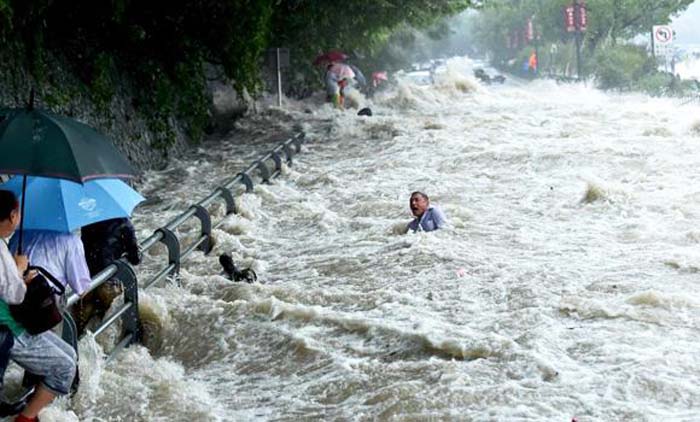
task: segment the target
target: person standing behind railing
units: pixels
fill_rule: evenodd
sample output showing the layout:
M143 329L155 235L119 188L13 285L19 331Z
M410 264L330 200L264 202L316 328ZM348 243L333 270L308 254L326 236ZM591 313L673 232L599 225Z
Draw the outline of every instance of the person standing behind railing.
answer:
M42 378L35 391L24 410L16 417L15 422L27 422L38 421L38 413L52 401L55 396L68 394L76 372L76 353L71 347L50 330L34 335L30 334L12 317L8 305L23 302L26 291L25 283L31 281L30 276L24 281L20 275L25 273L28 265L27 257L20 255L11 256L4 240L0 246L0 259L4 267L0 270L0 324L10 328L14 338L14 344L10 351L10 358L27 371ZM15 231L21 219L18 202L14 194L8 191L0 190L0 237L7 238Z
M131 265L139 265L141 258L134 227L128 218L116 218L99 222L81 228L81 237L86 253L86 258L91 277L94 277L114 261L125 255ZM115 298L123 292L123 286L119 280L108 280L89 293L73 307L73 313L80 336L91 318L95 316L103 318Z
M91 280L85 256L84 248L79 235L72 233L63 233L46 230L24 230L23 250L28 256L30 262L34 265L42 267L59 280L64 286L69 285L76 294L83 295L84 291L90 286ZM10 241L10 250L14 252L17 250L19 236L15 234Z

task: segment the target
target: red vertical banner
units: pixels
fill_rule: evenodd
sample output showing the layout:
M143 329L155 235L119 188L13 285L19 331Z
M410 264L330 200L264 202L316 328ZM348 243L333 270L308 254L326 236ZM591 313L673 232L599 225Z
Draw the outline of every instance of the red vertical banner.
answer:
M581 31L585 31L587 28L587 10L585 2L581 0L578 4L579 11L578 12L578 30Z
M526 41L529 42L533 40L534 38L534 34L533 23L531 18L528 18L526 26L525 37L526 35Z
M566 6L564 9L564 15L565 27L567 32L571 32L575 31L576 27L575 22L575 13L574 6Z

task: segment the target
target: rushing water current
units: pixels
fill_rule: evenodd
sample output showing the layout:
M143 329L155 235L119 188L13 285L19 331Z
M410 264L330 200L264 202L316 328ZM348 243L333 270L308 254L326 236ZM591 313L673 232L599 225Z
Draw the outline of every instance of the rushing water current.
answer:
M138 187L150 201L135 213L135 223L142 240L271 148L297 125L308 134L304 150L277 180L237 197L239 211L213 232L215 247L209 256L196 252L182 265L179 281L166 281L140 293L146 345L130 347L107 365L100 358L107 334L81 341L82 390L71 400L62 399L44 413L46 420L173 421L321 420L598 421L699 421L700 412L700 105L637 95L610 95L583 85L559 85L551 81L517 82L482 87L472 77L470 61L453 60L434 86L416 86L407 81L373 99L371 118L334 110L318 101L289 102L284 110L268 108L238 122L237 129L221 141L206 143L164 171L147 173ZM451 227L436 232L403 234L410 217L407 198L413 190L425 191L446 213ZM256 269L261 284L234 284L219 275L218 254L229 251L239 265ZM164 265L164 247L151 249L137 273L142 281ZM193 238L198 228L194 222L178 232L184 239ZM214 207L215 221L223 216L222 206Z

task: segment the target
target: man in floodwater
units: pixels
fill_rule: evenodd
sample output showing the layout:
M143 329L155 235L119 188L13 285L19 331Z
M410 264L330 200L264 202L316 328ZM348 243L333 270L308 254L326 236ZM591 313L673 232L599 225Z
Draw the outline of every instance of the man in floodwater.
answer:
M443 227L447 224L446 217L440 208L430 205L429 197L424 192L416 191L411 194L409 204L412 213L416 218L408 224L407 229L415 232L420 230L427 232L436 230Z

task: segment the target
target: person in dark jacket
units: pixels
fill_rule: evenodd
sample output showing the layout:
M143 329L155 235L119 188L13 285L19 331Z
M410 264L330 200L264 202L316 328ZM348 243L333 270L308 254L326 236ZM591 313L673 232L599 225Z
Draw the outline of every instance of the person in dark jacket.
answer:
M86 258L91 277L93 278L114 261L119 259L123 256L133 265L139 265L141 257L133 225L128 218L116 218L95 223L81 228L81 237L84 245ZM123 288L119 280L109 280L90 292L80 301L73 306L73 316L77 326L78 336L82 335L88 322L95 316L102 318L110 307L113 300L123 292Z
M139 265L141 258L134 228L132 224L128 218L116 218L95 223L85 226L81 230L81 238L85 248L87 261L91 276L94 276L105 268L113 261L125 255L128 261L133 265Z

